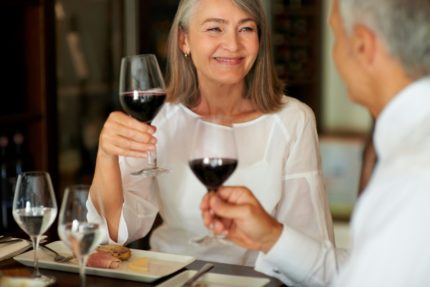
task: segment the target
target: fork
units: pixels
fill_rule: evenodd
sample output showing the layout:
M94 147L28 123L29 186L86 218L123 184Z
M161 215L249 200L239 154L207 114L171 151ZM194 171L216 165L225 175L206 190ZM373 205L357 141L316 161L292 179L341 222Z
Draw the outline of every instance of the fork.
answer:
M51 248L45 245L40 245L40 246L45 252L45 254L47 250L53 254L54 254L54 261L60 263L66 263L70 261L71 259L75 258L73 255L69 256L65 256L58 253L58 252Z

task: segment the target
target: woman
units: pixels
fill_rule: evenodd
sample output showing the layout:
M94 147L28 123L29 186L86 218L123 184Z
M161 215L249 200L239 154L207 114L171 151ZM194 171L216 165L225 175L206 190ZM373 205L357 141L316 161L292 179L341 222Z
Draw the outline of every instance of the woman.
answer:
M111 240L123 244L145 236L149 231L158 211L164 223L152 233L150 244L153 250L172 253L191 255L201 259L237 264L253 265L258 253L230 244L215 243L209 246L192 244L191 240L207 233L201 217L199 204L207 189L194 177L187 163L190 143L191 126L197 117L211 115L225 115L232 119L238 141L239 157L239 167L225 184L249 186L265 208L280 222L286 222L290 225L317 239L332 240L332 225L323 184L314 115L308 107L296 100L282 95L283 88L275 73L272 60L268 27L263 8L260 0L182 0L179 5L169 36L168 100L153 122L157 129L155 138L155 128L135 120L120 112L113 112L107 120L101 133L92 193L100 193L108 213L106 220ZM156 145L159 165L168 168L170 172L153 179L129 175L142 165L147 150L154 150Z

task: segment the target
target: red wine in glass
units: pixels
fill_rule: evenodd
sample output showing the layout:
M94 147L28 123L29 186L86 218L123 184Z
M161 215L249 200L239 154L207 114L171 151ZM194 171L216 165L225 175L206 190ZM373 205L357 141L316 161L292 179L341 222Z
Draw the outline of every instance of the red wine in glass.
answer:
M120 102L125 112L140 121L150 124L154 118L161 108L164 102L167 94L163 91L135 91L133 92L125 92L120 95Z
M218 158L209 157L205 158L201 158L195 159L189 161L189 165L191 169L195 175L206 187L210 191L216 191L230 176L235 170L238 162L237 159L227 158Z

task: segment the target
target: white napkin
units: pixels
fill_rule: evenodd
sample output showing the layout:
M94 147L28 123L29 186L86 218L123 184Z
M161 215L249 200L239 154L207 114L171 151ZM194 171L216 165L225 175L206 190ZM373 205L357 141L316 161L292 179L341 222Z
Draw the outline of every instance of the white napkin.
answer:
M31 242L24 240L22 240L18 242L8 243L0 243L0 261L5 260L12 257L17 255L25 251L31 247Z

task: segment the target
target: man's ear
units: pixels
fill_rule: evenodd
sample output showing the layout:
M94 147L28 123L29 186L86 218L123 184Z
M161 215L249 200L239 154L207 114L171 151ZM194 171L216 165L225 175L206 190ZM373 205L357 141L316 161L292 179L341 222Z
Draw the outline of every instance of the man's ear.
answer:
M188 41L188 38L186 32L182 29L184 28L180 28L179 31L178 40L179 44L179 48L181 49L184 54L189 54L190 52Z
M377 42L376 44L377 39L375 33L367 27L363 25L356 25L353 30L352 37L352 48L354 53L358 60L367 65L372 65L375 60L377 49Z

